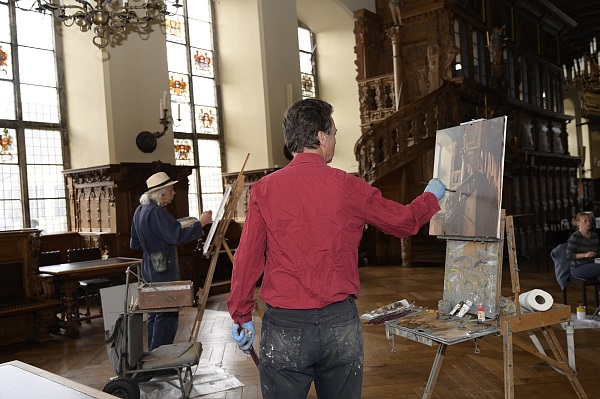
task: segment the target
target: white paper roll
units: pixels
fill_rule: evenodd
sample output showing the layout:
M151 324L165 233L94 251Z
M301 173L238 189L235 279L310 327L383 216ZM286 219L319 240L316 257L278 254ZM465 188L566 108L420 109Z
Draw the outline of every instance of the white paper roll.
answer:
M520 294L519 299L520 304L522 307L531 311L545 311L551 308L553 303L553 297L548 293L540 289L533 289L533 290Z

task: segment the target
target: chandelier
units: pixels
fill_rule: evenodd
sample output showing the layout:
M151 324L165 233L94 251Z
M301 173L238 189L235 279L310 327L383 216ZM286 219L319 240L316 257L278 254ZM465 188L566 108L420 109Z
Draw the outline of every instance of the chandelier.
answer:
M586 91L600 91L600 53L597 46L597 39L595 36L590 42L589 53L584 54L579 58L574 58L572 67L563 66L563 81L565 89L573 87Z
M164 22L165 16L169 15L165 1L161 0L93 0L94 4L86 0L66 0L70 3L65 4L65 0L35 0L31 9L43 13L49 13L68 27L75 25L79 27L82 32L93 30L94 35L92 42L100 49L107 47L110 41L110 36L126 30L129 25L133 25L144 31L155 20ZM174 0L173 5L177 11L182 6L178 0Z

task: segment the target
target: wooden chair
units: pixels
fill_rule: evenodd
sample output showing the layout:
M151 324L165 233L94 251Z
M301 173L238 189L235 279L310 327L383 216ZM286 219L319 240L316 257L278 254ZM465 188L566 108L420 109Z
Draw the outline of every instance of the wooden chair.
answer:
M83 280L79 282L80 284L79 297L84 300L86 310L82 317L78 315L80 320L85 319L87 323L91 323L91 318L102 317L102 309L100 301L100 289L110 286L112 282L107 278L96 278L98 279ZM75 249L67 249L67 259L68 263L102 259L102 253L100 248L79 248ZM99 314L92 316L91 311L91 307L94 299L97 299L100 304L100 310Z
M582 299L581 301L587 309L587 288L590 286L594 287L596 307L600 306L599 295L600 282L597 279L591 278L586 279L577 277L570 275L570 261L566 256L567 243L562 243L555 247L551 252L551 256L554 262L557 281L562 289L563 295L563 303L567 305L567 289L569 284L580 286L582 290Z
M40 266L45 266L58 264L62 263L61 258L61 251L57 250L56 251L52 251L42 252L39 257L38 264Z

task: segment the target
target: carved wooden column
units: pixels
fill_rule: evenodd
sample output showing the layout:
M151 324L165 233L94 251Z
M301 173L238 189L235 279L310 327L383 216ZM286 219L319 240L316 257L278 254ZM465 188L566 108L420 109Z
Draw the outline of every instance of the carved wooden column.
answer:
M393 25L388 31L388 36L391 40L392 47L393 61L394 86L395 104L395 109L397 112L402 105L402 86L404 74L402 64L402 52L400 36L401 25Z

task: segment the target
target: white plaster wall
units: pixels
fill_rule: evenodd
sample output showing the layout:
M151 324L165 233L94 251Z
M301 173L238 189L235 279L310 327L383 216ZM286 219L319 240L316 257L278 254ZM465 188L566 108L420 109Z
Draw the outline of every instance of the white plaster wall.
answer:
M247 153L251 153L245 170L261 169L267 167L266 158L267 139L265 133L267 128L264 116L265 98L262 65L261 37L259 33L259 13L257 0L215 0L214 4L215 10L215 23L218 34L218 65L220 77L223 128L227 163L225 172L239 171Z
M159 160L164 163L175 164L172 127L171 125L165 135L157 140L157 147L155 151L147 154L140 151L135 144L136 137L140 131L162 132L163 126L159 123L160 113L160 101L165 91L167 92L167 102L170 106L168 73L166 47L164 28L154 24L153 30L149 35L129 34L123 44L109 49L109 58L104 60L105 90L107 99L109 150L111 163L130 162L150 162Z
M165 163L174 163L173 136L171 129L158 142L157 148L153 153L145 154L138 150L135 144L135 138L140 131L147 130L152 132L162 130L159 120L159 102L163 92L168 89L168 79L164 30L155 28L149 35L129 34L123 43L101 50L92 44L92 34L81 32L76 27L62 28L64 54L70 154L72 169L127 162L148 162L159 160Z
M340 1L298 0L297 6L299 19L309 27L316 36L319 97L333 105L334 109L333 117L338 131L335 157L330 165L348 172L358 172L358 163L354 154L354 147L361 134L360 125L358 87L356 79L355 56L354 49L355 43L353 14Z
M81 168L108 164L110 160L107 131L107 115L105 103L104 80L102 65L102 53L92 43L92 34L80 32L79 29L62 27L62 34L58 37L63 39L64 62L66 81L66 105L70 148L71 168Z

